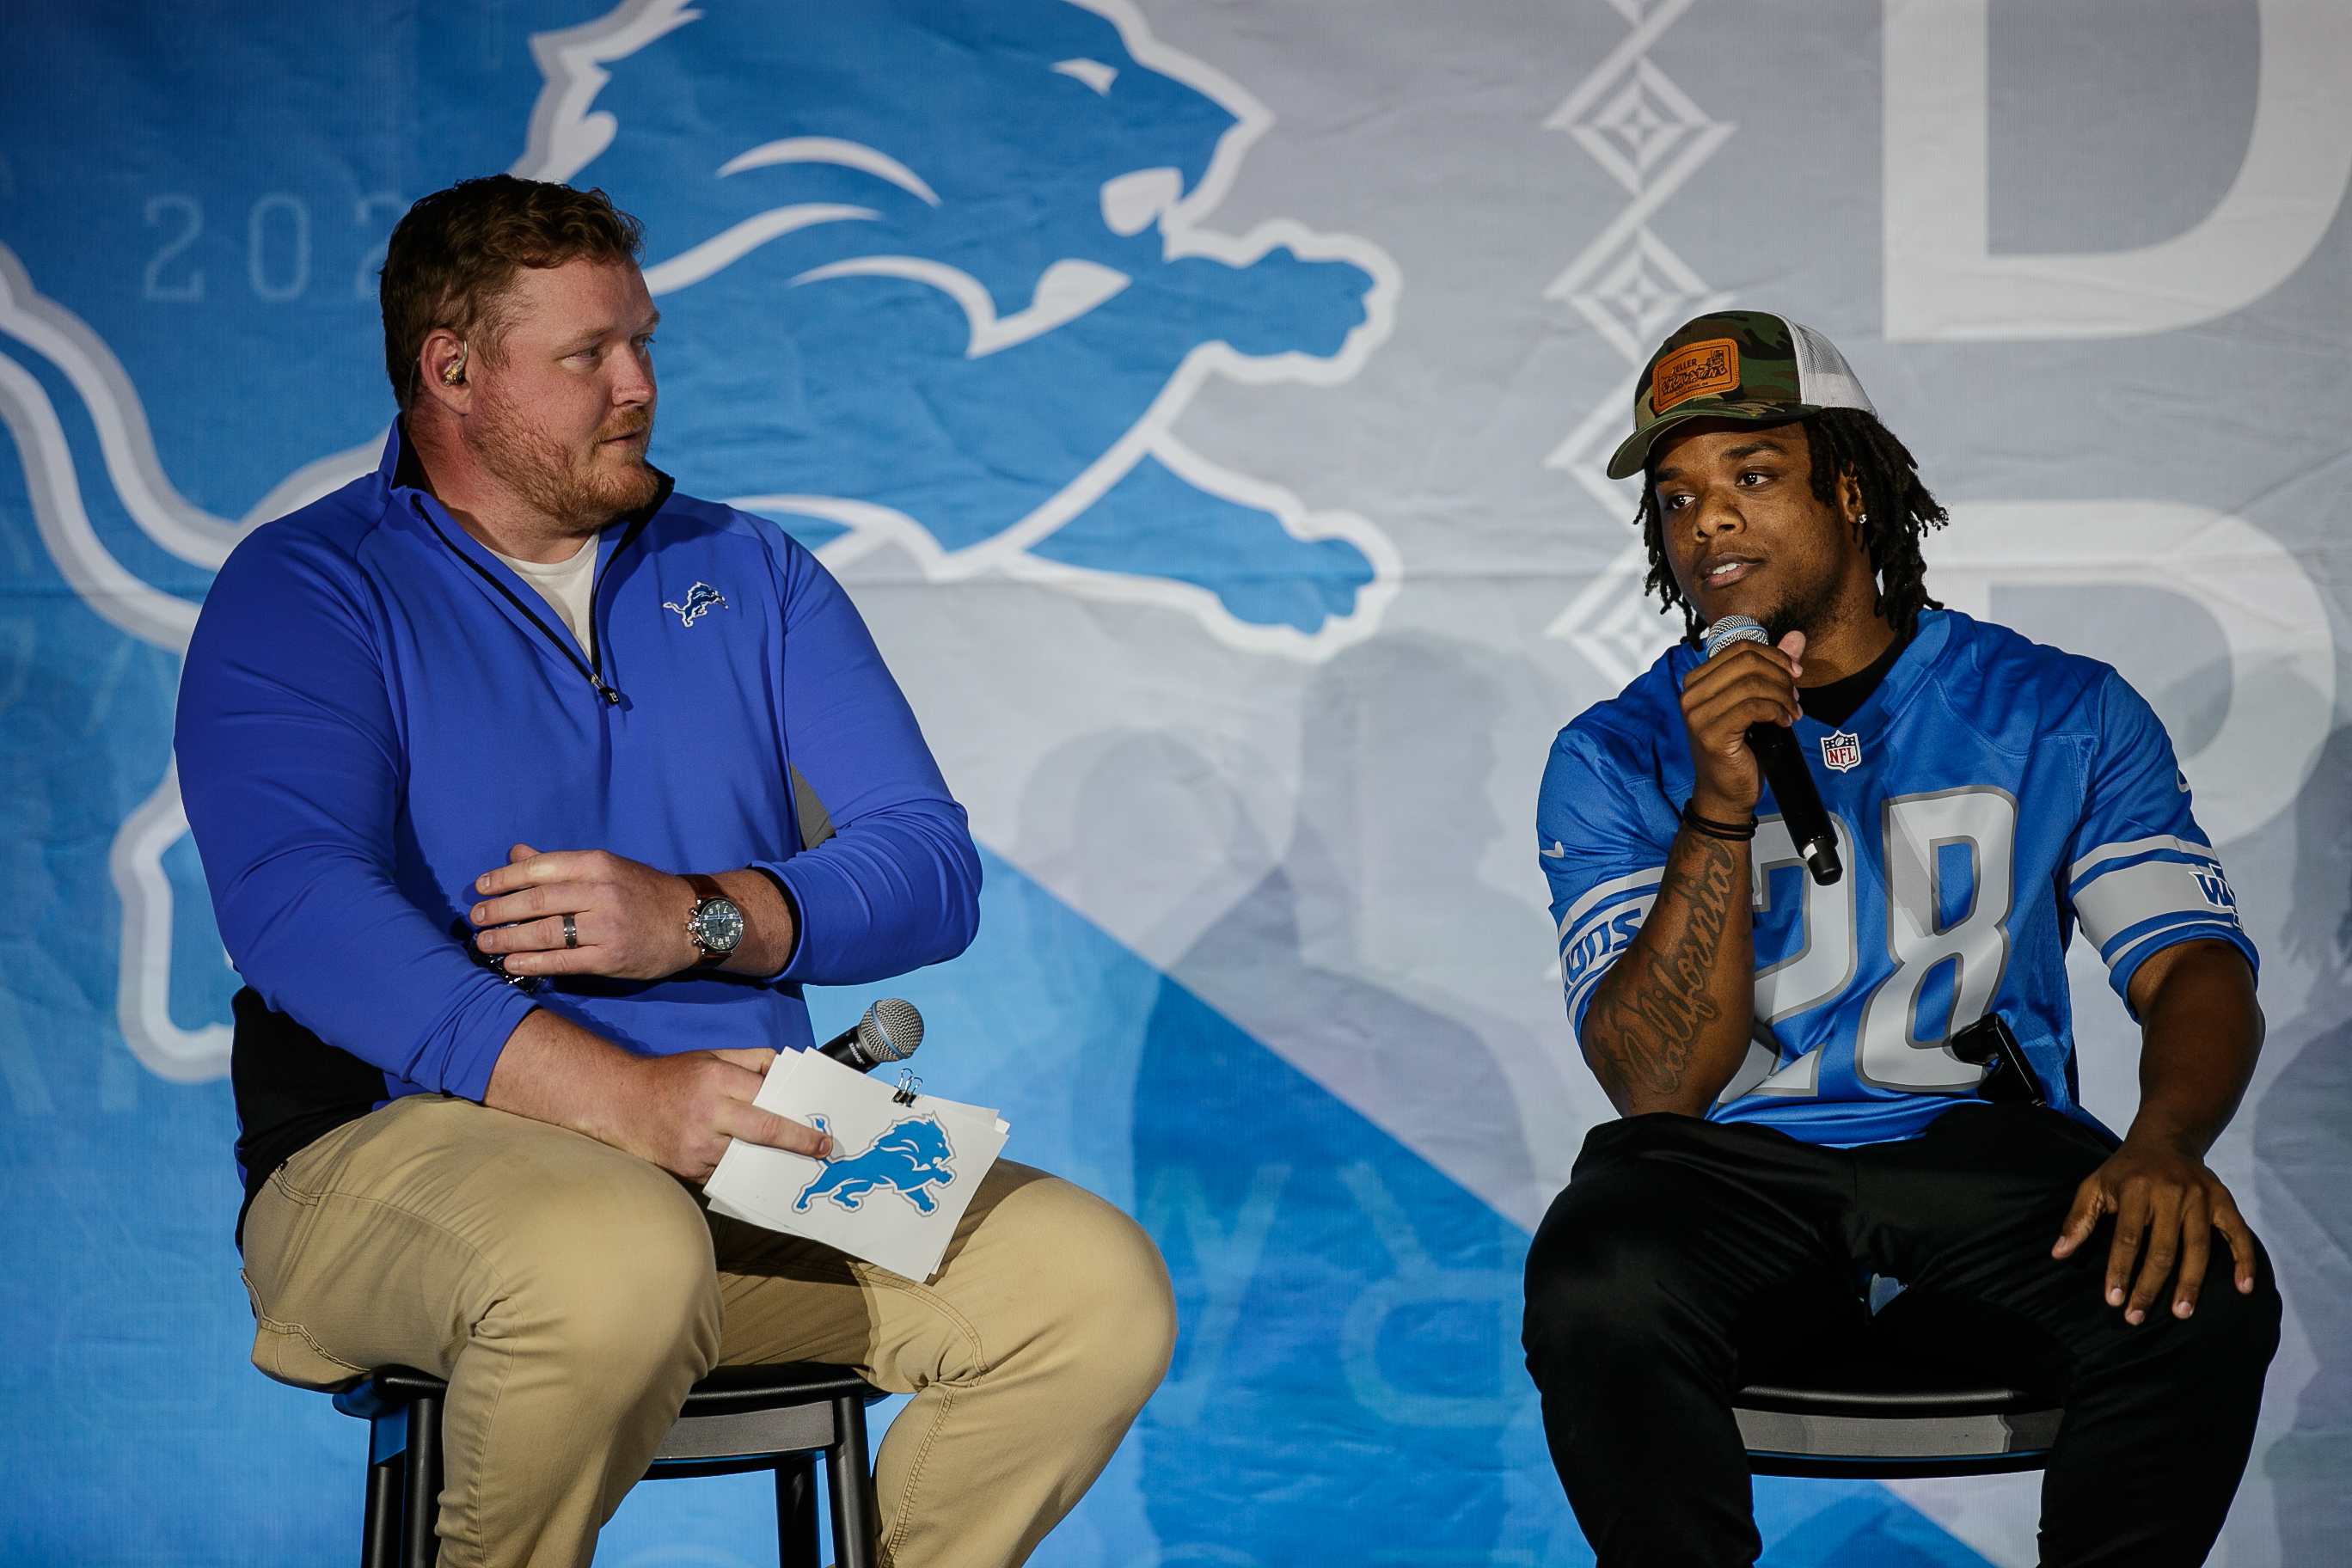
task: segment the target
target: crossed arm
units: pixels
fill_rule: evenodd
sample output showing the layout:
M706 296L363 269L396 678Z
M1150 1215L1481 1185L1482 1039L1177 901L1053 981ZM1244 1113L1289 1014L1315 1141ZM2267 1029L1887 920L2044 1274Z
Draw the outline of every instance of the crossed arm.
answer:
M825 1134L752 1104L775 1053L768 1049L725 1049L650 1057L635 1054L543 1008L528 1015L509 1035L492 1071L484 1104L585 1133L695 1182L708 1177L732 1138L822 1157L830 1146ZM517 844L506 866L483 873L474 885L481 899L470 910L480 951L501 955L509 973L656 979L688 969L700 954L686 926L698 897L685 879L605 851L541 853ZM753 869L714 874L714 879L745 914L744 939L721 967L741 973L775 974L788 963L795 937L791 907L769 878ZM566 946L562 916L571 913L578 947Z

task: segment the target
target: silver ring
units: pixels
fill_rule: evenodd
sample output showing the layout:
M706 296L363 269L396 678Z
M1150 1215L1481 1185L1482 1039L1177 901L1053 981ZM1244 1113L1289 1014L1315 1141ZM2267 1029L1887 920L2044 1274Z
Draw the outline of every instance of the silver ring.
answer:
M576 949L579 945L574 916L572 912L567 912L561 916L564 936L564 944L567 949Z

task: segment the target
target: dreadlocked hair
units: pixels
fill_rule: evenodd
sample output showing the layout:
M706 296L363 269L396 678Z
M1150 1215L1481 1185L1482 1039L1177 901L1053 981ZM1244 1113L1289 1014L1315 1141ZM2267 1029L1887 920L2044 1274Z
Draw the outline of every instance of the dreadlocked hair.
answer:
M1859 528L1878 586L1874 608L1903 638L1914 634L1920 611L1944 607L1926 593L1920 541L1927 530L1944 526L1948 514L1919 480L1915 459L1902 442L1871 413L1852 408L1829 408L1801 419L1809 447L1811 492L1834 509L1838 477L1850 471L1859 483L1865 519ZM1655 450L1645 466L1638 518L1650 564L1643 588L1658 596L1664 608L1683 610L1687 640L1696 647L1704 626L1675 579L1665 551L1654 477Z

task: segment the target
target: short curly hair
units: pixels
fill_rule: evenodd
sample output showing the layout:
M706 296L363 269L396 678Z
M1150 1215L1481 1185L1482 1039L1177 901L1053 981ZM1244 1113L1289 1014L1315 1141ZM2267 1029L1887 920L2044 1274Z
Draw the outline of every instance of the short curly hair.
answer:
M1928 530L1945 525L1948 514L1918 479L1916 461L1902 442L1870 412L1837 406L1803 417L1811 466L1810 487L1818 500L1834 508L1838 476L1851 471L1858 482L1866 520L1861 532L1879 587L1874 608L1902 637L1914 633L1920 611L1944 607L1926 593L1921 540ZM1654 481L1657 450L1654 446L1645 466L1638 517L1650 564L1644 590L1657 595L1664 608L1682 608L1688 640L1696 646L1704 626L1675 581L1666 554Z
M603 190L579 191L566 185L499 174L463 181L415 202L393 230L378 280L388 375L402 411L409 409L419 389L421 347L430 332L446 327L468 343L475 356L495 360L509 321L501 310L520 269L557 268L577 258L635 263L642 251L643 225L614 206Z

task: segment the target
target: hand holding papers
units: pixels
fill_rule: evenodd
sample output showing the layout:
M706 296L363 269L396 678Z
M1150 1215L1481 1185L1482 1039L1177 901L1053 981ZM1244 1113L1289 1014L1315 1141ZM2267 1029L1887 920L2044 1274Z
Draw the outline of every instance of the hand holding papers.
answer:
M772 1064L755 1102L761 1108L818 1128L833 1139L832 1158L821 1160L738 1141L730 1145L704 1185L712 1211L765 1227L821 1241L915 1280L932 1275L978 1184L1002 1151L1009 1127L992 1110L914 1093L863 1075L814 1050L783 1054Z

